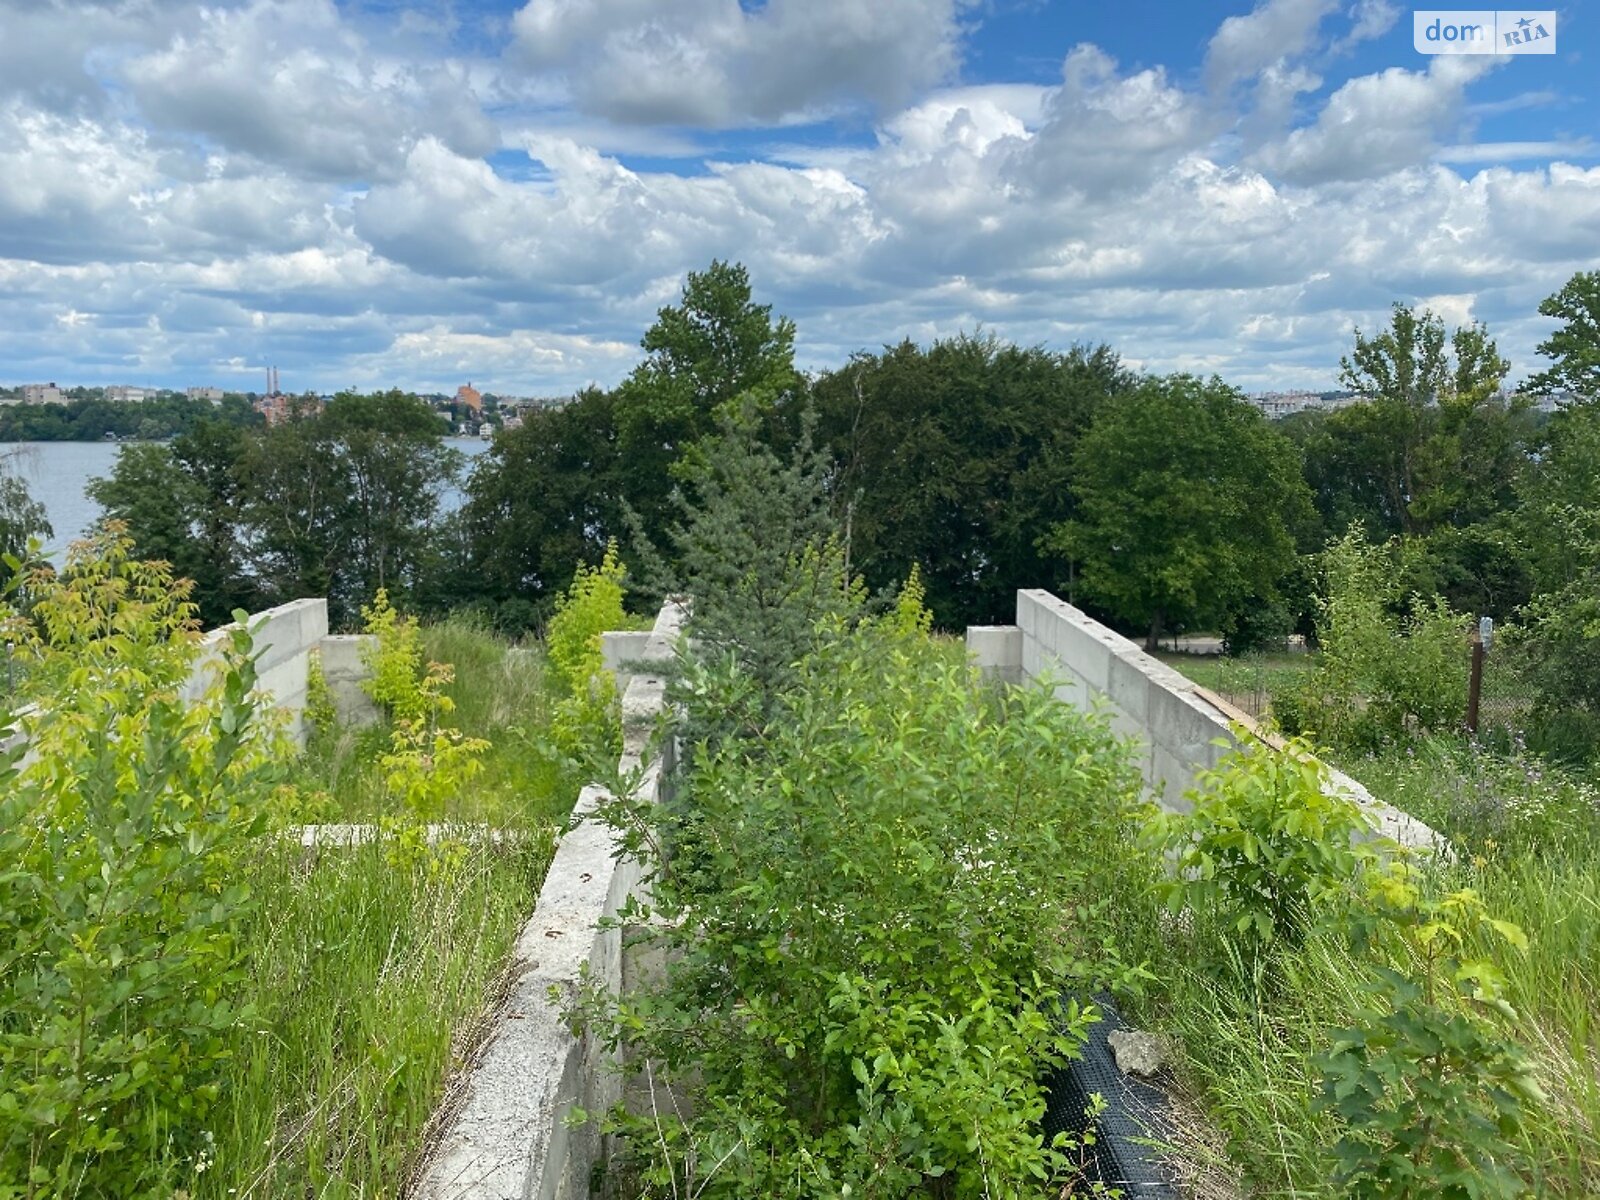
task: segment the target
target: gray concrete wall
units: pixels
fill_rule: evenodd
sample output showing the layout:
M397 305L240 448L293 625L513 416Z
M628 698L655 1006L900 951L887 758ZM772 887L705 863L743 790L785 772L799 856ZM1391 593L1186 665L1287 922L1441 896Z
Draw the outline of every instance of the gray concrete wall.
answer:
M621 989L624 969L621 931L598 925L617 914L640 884L640 863L622 856L613 832L589 815L604 793L592 786L580 794L572 828L560 841L532 917L522 931L514 953L515 984L490 1033L446 1107L434 1148L410 1193L416 1200L578 1200L589 1195L591 1171L603 1157L602 1139L593 1120L571 1129L564 1120L575 1106L598 1116L621 1100L622 1080L600 1043L587 1035L575 1036L560 1018L560 1004L550 1001L552 987L564 1002L573 996L584 973L615 993ZM638 768L663 708L665 681L660 675L634 673L623 690L624 772ZM641 665L670 658L681 631L683 611L669 602L644 642L606 637ZM656 801L672 766L670 738L659 759L644 772L638 794Z
M374 635L332 635L323 638L319 645L320 665L340 724L353 727L373 724L380 718L377 706L362 686L373 674L364 656L375 648L377 640Z
M976 627L968 633L968 647L981 669L997 677L1048 681L1059 699L1081 708L1104 710L1115 733L1133 738L1138 748L1140 770L1153 796L1167 808L1182 812L1191 806L1185 795L1194 785L1199 771L1212 769L1237 743L1229 716L1201 694L1196 685L1131 642L1045 590L1025 590L1018 593L1016 634L1002 637L994 631L1005 627ZM1328 767L1328 789L1356 801L1373 816L1381 832L1406 846L1437 845L1438 837L1428 826L1372 797L1361 784Z
M614 674L618 695L625 694L628 684L639 665L649 655L653 631L609 631L601 634L601 643L603 667Z
M246 624L253 632L259 693L286 715L288 732L298 745L304 743L305 732L303 720L311 656L328 634L327 600L319 597L296 600L249 616ZM204 635L200 655L181 694L186 703L199 699L214 681L221 660L220 651L232 626L223 626Z
M327 601L321 597L297 600L249 616L247 624L253 629L257 654L258 689L270 704L287 712L287 730L299 745L304 743L303 712L306 702L310 656L328 637ZM199 699L215 679L229 626L204 633L194 667L179 693L186 704ZM10 749L25 740L25 734L13 728L0 741L0 747Z

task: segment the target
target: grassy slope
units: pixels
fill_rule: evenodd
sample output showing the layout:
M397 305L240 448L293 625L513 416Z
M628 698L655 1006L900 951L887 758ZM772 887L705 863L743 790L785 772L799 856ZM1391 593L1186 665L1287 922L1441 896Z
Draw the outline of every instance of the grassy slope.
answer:
M1600 849L1600 793L1593 782L1531 759L1496 756L1444 739L1339 763L1378 796L1443 830L1465 854L1450 872L1450 885L1475 887L1496 916L1521 924L1533 942L1526 956L1484 947L1502 961L1520 1017L1517 1033L1534 1057L1550 1102L1530 1112L1526 1147L1535 1194L1571 1197L1600 1195ZM1313 1062L1333 1031L1350 1022L1363 999L1356 984L1368 965L1338 938L1317 938L1282 962L1286 980L1260 1007L1243 998L1248 988L1219 988L1212 976L1193 967L1177 944L1166 992L1148 1014L1176 1032L1185 1049L1185 1077L1212 1118L1226 1130L1253 1194L1264 1196L1330 1196L1324 1149L1338 1133L1332 1124L1308 1110L1321 1078ZM1300 664L1207 659L1180 655L1163 657L1203 686L1238 696L1241 682L1306 668Z
M240 1043L223 1110L214 1116L217 1156L213 1168L190 1185L196 1196L391 1196L399 1190L451 1067L459 1062L494 994L517 932L532 909L553 849L553 831L570 807L574 791L537 742L547 714L538 653L507 659L507 643L468 624L450 622L425 630L428 657L456 665L454 724L493 743L482 771L448 817L487 822L529 834L513 848L470 850L458 866L394 865L383 847L323 851L312 861L298 847L278 846L257 863L254 886L264 905L251 934L256 1020ZM374 760L384 746L382 734L367 733L305 756L293 780L324 820L369 820L384 810L383 788Z

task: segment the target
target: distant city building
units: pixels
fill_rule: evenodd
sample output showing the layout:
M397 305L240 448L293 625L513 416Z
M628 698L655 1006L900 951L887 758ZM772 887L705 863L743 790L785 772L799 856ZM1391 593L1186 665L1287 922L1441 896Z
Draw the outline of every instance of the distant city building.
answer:
M1553 413L1568 405L1578 402L1579 398L1575 393L1563 390L1529 396L1532 401L1531 407L1533 411L1546 414Z
M279 392L262 396L254 402L253 408L264 416L269 427L293 419L297 419L319 415L326 406L326 399L313 394L290 395Z
M191 400L207 400L214 404L220 403L225 395L221 388L205 386L191 386L186 389L186 397Z
M482 410L482 394L469 382L458 389L455 399L456 403L467 407L479 414Z
M1250 401L1268 418L1275 419L1310 410L1330 411L1347 406L1360 398L1348 392L1320 392L1305 390L1289 390L1258 393L1250 397Z
M62 403L63 399L61 391L54 382L44 384L23 385L22 389L21 403L28 404Z
M104 389L104 399L109 402L121 403L138 402L157 398L159 389L134 386L109 386Z

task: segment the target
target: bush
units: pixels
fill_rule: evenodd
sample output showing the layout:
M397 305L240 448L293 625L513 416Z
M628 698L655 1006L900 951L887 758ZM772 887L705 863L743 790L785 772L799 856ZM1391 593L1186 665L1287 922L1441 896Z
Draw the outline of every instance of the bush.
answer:
M1070 1183L1074 1166L1065 1143L1046 1144L1040 1130L1045 1070L1074 1054L1094 1013L1070 998L1123 975L1096 903L1149 885L1124 849L1142 812L1132 763L1103 727L1041 689L996 695L921 633L928 616L910 588L892 615L825 634L751 737L696 743L679 797L666 807L613 802L605 814L634 844L671 845L671 857L652 863L653 910L626 913L629 924L646 924L669 963L662 977L618 999L591 990L577 1015L612 1041L630 1043L630 1070L692 1093L692 1116L659 1105L650 1115L612 1114L650 1196L1031 1196ZM691 727L723 727L731 708L743 721L763 720L747 673L726 655L703 667L689 664L683 688Z
M1249 947L1251 960L1278 941L1299 942L1322 906L1351 897L1351 883L1370 853L1357 841L1371 834L1371 821L1353 801L1326 791L1326 772L1304 741L1291 742L1284 752L1255 741L1241 728L1242 745L1215 770L1201 775L1189 814L1161 816L1152 828L1160 848L1175 857L1176 875L1164 885L1169 907L1176 912L1186 905L1221 919Z
M361 686L385 714L395 721L423 720L429 718L428 700L420 685L423 669L421 634L416 618L400 614L390 603L386 589L379 588L371 606L361 606L364 632L374 638L376 642L362 648L361 657L371 673Z
M1335 1180L1345 1194L1363 1200L1483 1200L1526 1195L1517 1141L1522 1131L1523 1103L1544 1099L1523 1050L1505 1028L1518 1015L1503 998L1505 978L1493 960L1465 958L1465 949L1486 932L1523 951L1528 943L1519 927L1491 917L1476 894L1469 889L1435 897L1427 895L1429 880L1398 860L1381 880L1380 908L1390 919L1403 969L1381 964L1367 988L1369 1001L1354 1027L1339 1032L1321 1062L1325 1074L1319 1104L1341 1116L1348 1126L1334 1147Z
M557 749L567 755L591 754L599 758L614 757L620 750L620 733L615 676L604 669L601 634L624 628L623 585L626 573L613 542L596 568L580 563L568 591L556 600L556 611L548 626L545 639L551 682L557 698L552 725Z
M1377 547L1366 542L1359 526L1329 545L1322 557L1326 591L1318 606L1317 632L1322 651L1318 670L1308 678L1274 694L1273 712L1290 732L1311 732L1344 748L1373 748L1388 740L1456 727L1464 720L1470 659L1468 619L1452 611L1442 598L1399 597L1395 585L1397 542Z
M210 1166L213 1137L206 1123L217 1100L232 1031L251 1015L237 1000L248 974L240 961L240 930L254 902L239 877L248 839L266 811L270 739L257 727L251 636L236 628L222 645L214 684L197 704L180 697L199 650L187 584L174 581L164 565L134 562L128 539L114 528L71 550L62 575L36 570L28 580L37 627L5 613L39 680L55 680L42 707L19 722L30 743L26 762L11 752L0 767L0 1122L0 1195L162 1197Z

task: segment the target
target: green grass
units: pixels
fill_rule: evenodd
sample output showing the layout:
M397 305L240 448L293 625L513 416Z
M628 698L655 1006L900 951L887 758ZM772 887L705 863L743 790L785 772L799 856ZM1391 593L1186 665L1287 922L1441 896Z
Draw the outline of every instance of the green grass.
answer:
M1440 867L1442 887L1476 889L1493 916L1519 924L1531 940L1526 954L1498 945L1476 945L1467 953L1497 959L1508 978L1507 996L1519 1015L1512 1029L1534 1064L1548 1100L1526 1110L1524 1145L1535 1195L1572 1198L1600 1194L1600 782L1525 754L1497 754L1452 738L1434 738L1371 755L1333 757L1377 796L1445 832L1458 851L1455 861ZM1319 934L1275 960L1276 979L1254 984L1235 963L1232 981L1219 981L1215 963L1228 941L1224 930L1198 930L1164 921L1151 908L1143 918L1159 935L1167 968L1152 995L1136 1008L1141 1018L1174 1034L1181 1047L1181 1088L1221 1129L1250 1196L1332 1197L1326 1152L1339 1133L1331 1118L1311 1112L1321 1079L1314 1059L1361 1007L1360 981L1374 970L1374 961L1338 934ZM1225 660L1209 682L1218 691L1228 679Z
M409 1170L425 1126L451 1069L459 1064L499 987L498 979L522 924L531 911L552 850L549 836L503 851L479 850L450 870L396 869L381 846L325 851L311 864L297 846L280 846L257 864L254 883L265 903L250 944L256 1017L239 1043L223 1109L213 1117L218 1150L215 1169L194 1182L197 1196L392 1196Z
M1160 652L1155 656L1198 684L1214 692L1254 716L1265 716L1273 691L1292 684L1316 667L1316 655L1302 653L1273 653L1232 656Z
M398 1194L420 1148L423 1131L452 1070L469 1050L503 985L501 976L520 928L531 912L576 787L540 740L549 707L538 649L512 655L508 643L476 623L451 619L423 631L427 658L455 665L454 710L444 720L492 742L481 771L445 815L449 822L485 822L518 835L498 845L468 844L458 858L399 862L383 844L305 852L296 844L268 841L252 868L252 886L262 903L247 937L255 1018L240 1036L222 1106L211 1118L217 1151L213 1165L188 1186L201 1197L366 1197ZM296 763L293 778L300 815L323 821L373 821L389 809L376 759L388 745L382 728L328 737Z

